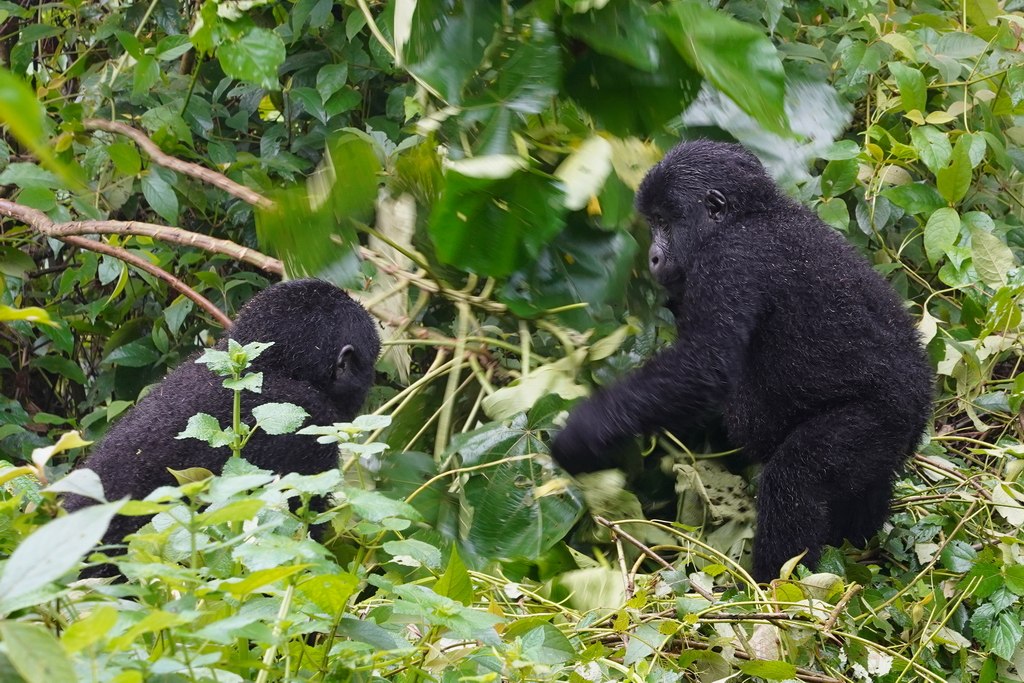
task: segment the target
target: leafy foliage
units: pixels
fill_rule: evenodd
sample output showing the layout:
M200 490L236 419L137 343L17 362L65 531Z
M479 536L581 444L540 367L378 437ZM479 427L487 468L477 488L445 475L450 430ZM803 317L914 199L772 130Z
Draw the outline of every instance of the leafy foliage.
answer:
M232 681L456 678L718 680L735 674L766 680L1013 680L1024 666L1024 588L1020 332L1023 319L1024 59L1020 0L878 5L850 0L727 1L716 12L698 0L509 2L306 0L287 3L203 1L191 4L6 3L1 7L0 138L0 322L0 679L16 681L118 680ZM603 472L577 484L559 475L545 455L549 435L572 400L633 367L668 339L672 326L645 271L646 232L632 217L632 194L644 172L679 135L734 138L757 150L790 190L865 253L909 301L941 379L935 426L899 484L892 523L865 555L834 548L815 575L793 567L767 590L752 585L743 568L753 518L747 481L719 465L715 435L673 434L622 454L628 474ZM208 345L227 314L281 273L321 275L350 287L382 322L389 340L368 415L347 424L303 428L343 452L340 470L275 478L235 458L217 477L182 469L179 482L141 502L111 503L61 517L58 494L98 490L87 471L70 471L80 451L169 369ZM75 571L119 506L123 514L158 514L116 561L129 583L74 585ZM241 448L247 421L269 431L297 430L302 417L273 404L228 426L190 421L184 434ZM243 356L202 356L229 376L225 391L259 391L259 377L245 373ZM307 503L326 494L336 505L318 516Z

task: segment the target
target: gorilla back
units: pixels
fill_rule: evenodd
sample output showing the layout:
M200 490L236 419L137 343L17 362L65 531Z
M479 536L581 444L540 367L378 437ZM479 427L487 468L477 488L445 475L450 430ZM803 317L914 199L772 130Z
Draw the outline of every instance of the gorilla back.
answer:
M782 195L754 155L739 146L702 140L680 144L647 174L637 193L636 206L651 228L650 270L668 293L679 340L629 376L576 407L553 446L553 456L571 473L607 467L608 445L627 435L684 427L711 413L723 415L732 442L765 463L758 486L758 527L754 547L754 575L760 582L772 579L786 560L806 550L805 563L815 565L823 545L847 539L860 544L877 532L887 516L895 475L917 444L930 416L934 378L912 321L898 295L842 237L805 208Z
M219 341L216 348L225 350L228 336L243 345L254 341L273 342L250 366L251 371L263 372L262 394L242 391L242 413L245 417L257 405L273 402L289 402L302 406L310 415L310 423L322 425L351 420L359 411L373 382L380 341L372 317L343 291L326 282L309 279L272 285L252 298L240 311L230 333ZM167 470L201 466L218 473L232 452L226 447L214 449L199 440L174 438L184 429L190 417L201 412L215 416L222 426L232 423L232 392L222 386L223 378L212 373L207 366L194 363L195 356L174 370L114 426L81 465L98 473L108 499L142 498L158 487L176 483ZM295 472L311 475L337 466L338 452L334 444L317 444L316 437L293 434L271 436L258 430L247 443L242 456L257 466L280 473ZM147 521L140 517L115 517L104 540L115 543ZM69 512L93 503L90 499L68 494L63 505Z

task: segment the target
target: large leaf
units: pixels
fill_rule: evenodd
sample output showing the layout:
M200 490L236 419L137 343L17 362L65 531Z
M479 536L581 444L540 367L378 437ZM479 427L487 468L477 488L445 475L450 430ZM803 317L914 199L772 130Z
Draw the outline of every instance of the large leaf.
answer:
M438 256L442 261L479 274L497 277L505 276L526 265L556 235L562 230L564 209L561 190L553 180L528 171L515 172L509 177L495 178L473 177L449 170L445 178L445 187L441 197L431 213L428 229Z
M954 246L960 231L960 217L956 210L948 207L944 207L934 212L927 221L924 232L924 244L927 257L933 266Z
M491 43L500 18L500 4L491 2L463 2L456 0L418 0L413 14L408 38L402 58L407 69L432 87L448 104L461 105L463 89L480 64L488 47Z
M88 507L52 521L37 530L18 546L7 561L0 576L0 611L4 611L5 606L57 579L74 568L81 559L100 541L121 503L113 503Z
M500 293L500 298L517 315L523 317L537 316L550 309L581 302L588 304L590 309L573 310L560 315L564 320L581 330L593 326L593 310L608 301L615 300L623 295L638 246L632 235L626 232L600 232L573 220L560 235L523 269L512 275Z
M223 44L217 48L217 57L225 73L230 76L267 89L277 89L279 85L278 78L278 69L284 62L286 55L284 41L273 31L262 28L251 28L237 39Z
M702 77L679 56L665 38L661 37L657 44L658 66L650 71L642 70L595 50L584 49L567 69L565 80L567 92L592 115L599 125L620 137L635 135L647 137L661 131L665 123L677 116L698 96Z
M54 636L40 625L3 620L0 624L0 636L5 646L6 653L14 667L27 683L76 683L79 679L76 675L71 660Z
M789 122L784 107L785 75L780 57L769 39L757 28L734 19L699 2L691 1L672 4L661 17L661 26L680 54L701 74L768 130L781 134L789 133Z

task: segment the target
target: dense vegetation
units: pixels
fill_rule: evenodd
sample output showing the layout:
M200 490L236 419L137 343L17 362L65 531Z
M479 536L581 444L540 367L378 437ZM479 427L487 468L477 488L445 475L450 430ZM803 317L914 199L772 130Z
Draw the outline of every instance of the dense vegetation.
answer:
M1020 373L1024 250L1024 1L728 0L713 9L698 0L400 0L152 1L139 3L0 3L0 197L0 615L0 680L28 682L99 681L639 680L970 681L1019 680L1024 673L1024 489L1024 373ZM712 434L665 435L624 455L625 469L571 481L546 458L549 436L572 401L634 366L671 338L673 327L645 270L646 232L632 214L632 194L645 170L680 137L736 138L758 152L786 188L859 247L909 301L941 380L934 427L898 484L893 519L871 549L830 549L818 574L790 567L771 587L753 585L745 569L753 522L751 485ZM235 458L218 478L196 471L121 512L160 513L117 561L128 583L74 583L120 502L62 515L57 494L92 485L71 469L87 445L168 370L213 340L242 301L283 274L324 276L353 290L382 323L387 342L366 417L322 432L341 445L342 468L317 476L276 478ZM328 493L337 504L322 516L284 502ZM330 533L308 537L312 522L330 522Z

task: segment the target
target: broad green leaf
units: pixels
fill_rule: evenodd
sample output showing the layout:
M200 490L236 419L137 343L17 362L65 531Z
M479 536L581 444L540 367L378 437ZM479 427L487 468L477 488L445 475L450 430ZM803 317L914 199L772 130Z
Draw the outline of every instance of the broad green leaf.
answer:
M480 64L500 22L500 5L490 2L453 2L449 0L418 0L412 17L408 38L402 58L407 69L432 87L449 105L462 104L462 93L467 83Z
M253 408L252 413L257 421L259 428L272 435L288 434L296 431L309 416L308 412L300 406L289 403L266 403Z
M948 165L952 157L952 147L946 134L931 126L917 126L910 129L911 140L919 157L933 174L937 173Z
M941 558L943 566L952 571L962 573L970 570L977 558L977 552L968 544L962 541L956 540L947 545L942 551Z
M286 58L286 48L280 36L272 30L256 27L248 30L239 38L220 45L216 50L219 62L227 75L269 90L279 89L278 70Z
M1003 612L997 618L990 635L988 643L992 653L1008 661L1012 659L1024 634L1024 628L1019 617L1011 612Z
M1005 568L1003 572L1005 579L1007 589L1016 595L1024 595L1024 565L1014 565Z
M46 133L46 112L28 84L4 68L0 68L0 120L15 138L24 145L48 168L57 172L67 181L74 181L74 176L71 170L58 162L50 148Z
M176 439L194 438L203 441L208 441L221 432L221 427L216 418L211 415L204 413L199 413L190 417L185 429L175 436Z
M593 117L599 126L622 138L632 135L648 137L662 131L665 124L686 109L699 95L702 78L674 49L662 32L657 48L659 67L650 72L641 70L595 50L587 50L576 56L567 68L564 79L566 92Z
M754 26L739 21L696 0L687 1L670 4L659 18L662 28L681 55L702 75L768 130L785 136L790 133L789 122L784 107L785 75L780 58L770 39Z
M528 264L550 240L562 230L564 207L561 189L551 180L530 172L520 172L501 179L472 178L450 170L445 177L445 189L430 215L428 230L440 261L487 276L503 277Z
M924 244L927 257L933 266L939 261L956 242L959 235L961 222L960 217L955 209L946 207L937 210L929 217L924 230Z
M72 570L78 563L102 538L121 503L111 503L87 507L51 521L39 528L18 545L4 566L0 579L0 612L5 611L4 606L25 595L45 586Z
M176 225L178 220L179 205L175 190L162 175L160 171L151 166L150 172L142 177L141 182L142 192L152 209L171 225Z
M75 654L95 644L104 638L115 625L118 617L118 611L113 605L101 605L85 616L70 624L61 635L61 644L68 653Z
M6 654L14 667L27 683L76 683L80 680L76 674L72 662L60 644L50 632L37 624L5 620L0 622L0 638L3 642Z
M246 390L257 394L262 392L263 376L262 372L248 373L238 379L228 378L223 381L222 386L227 389L234 391L239 391Z
M466 606L472 605L475 595L470 576L465 565L459 556L457 546L453 545L445 571L435 584L433 588L437 593L457 601Z
M413 539L405 539L396 541L386 541L381 548L392 557L397 564L406 564L410 566L422 566L432 569L439 568L441 563L441 554L439 549L427 543Z
M817 207L817 214L822 221L834 228L842 232L846 232L849 227L850 218L848 208L845 202L841 198L833 197L820 203Z
M908 112L916 110L924 114L927 110L927 85L923 74L917 69L898 62L889 62L889 69L895 80L901 96L904 111Z
M980 228L976 228L971 231L971 251L973 264L979 276L984 283L992 287L998 287L1006 284L1009 270L1017 264L1012 250L996 235Z
M658 51L659 33L651 19L651 8L647 3L625 2L612 2L597 10L569 16L564 23L564 29L568 34L580 39L602 54L645 72L654 72L661 67L661 57Z
M160 78L160 68L156 59L151 55L143 55L136 64L133 70L133 95L137 97L149 93Z
M959 202L966 194L970 186L972 178L972 166L969 154L970 148L970 141L960 138L953 149L951 164L946 168L941 169L936 173L937 187L942 197L952 204Z
M499 297L516 315L527 318L538 316L551 309L586 302L588 307L566 311L558 316L564 321L582 331L593 325L592 309L621 297L625 291L638 247L635 239L626 231L604 232L595 230L578 221L572 220L564 231L530 261L527 266L512 275L500 292Z
M795 679L797 676L797 667L789 662L781 661L753 660L739 663L739 668L744 674L761 678L768 680L780 680Z
M289 566L277 567L255 571L239 581L227 581L221 584L220 588L236 596L244 596L303 571L309 565L299 564Z
M327 64L322 67L317 74L316 81L316 90L320 95L322 102L326 103L329 99L347 83L348 73L348 64L342 63L340 64Z
M558 666L573 661L577 655L576 649L566 636L555 626L550 623L545 622L521 635L517 634L521 640L524 659L539 664L549 666ZM629 643L638 642L644 638L645 633L640 633L638 628L638 633L631 639Z
M157 633L190 622L191 618L187 615L158 609L147 613L143 618L135 623L123 633L110 641L108 648L113 651L129 648L142 636L151 633Z
M48 313L45 309L37 307L15 308L5 305L0 304L0 322L21 321L29 322L37 324L56 326L60 324L51 319ZM83 381L85 374L81 374ZM82 380L81 384L85 384Z
M822 194L827 197L836 197L853 188L856 183L858 171L858 165L855 159L830 161L826 166L821 177Z
M140 174L142 166L141 158L134 144L123 142L116 142L106 147L106 151L118 172L127 176L134 176Z
M311 602L324 612L333 617L338 617L344 612L349 599L358 590L360 583L357 577L348 573L339 572L333 574L319 575L303 581L298 585L297 590L300 596Z
M882 192L883 196L912 215L929 214L944 206L945 202L932 185L919 183L911 183L886 189Z
M195 517L194 523L200 527L233 522L240 522L252 519L264 506L264 501L256 499L245 499L232 502L213 510L201 514Z

